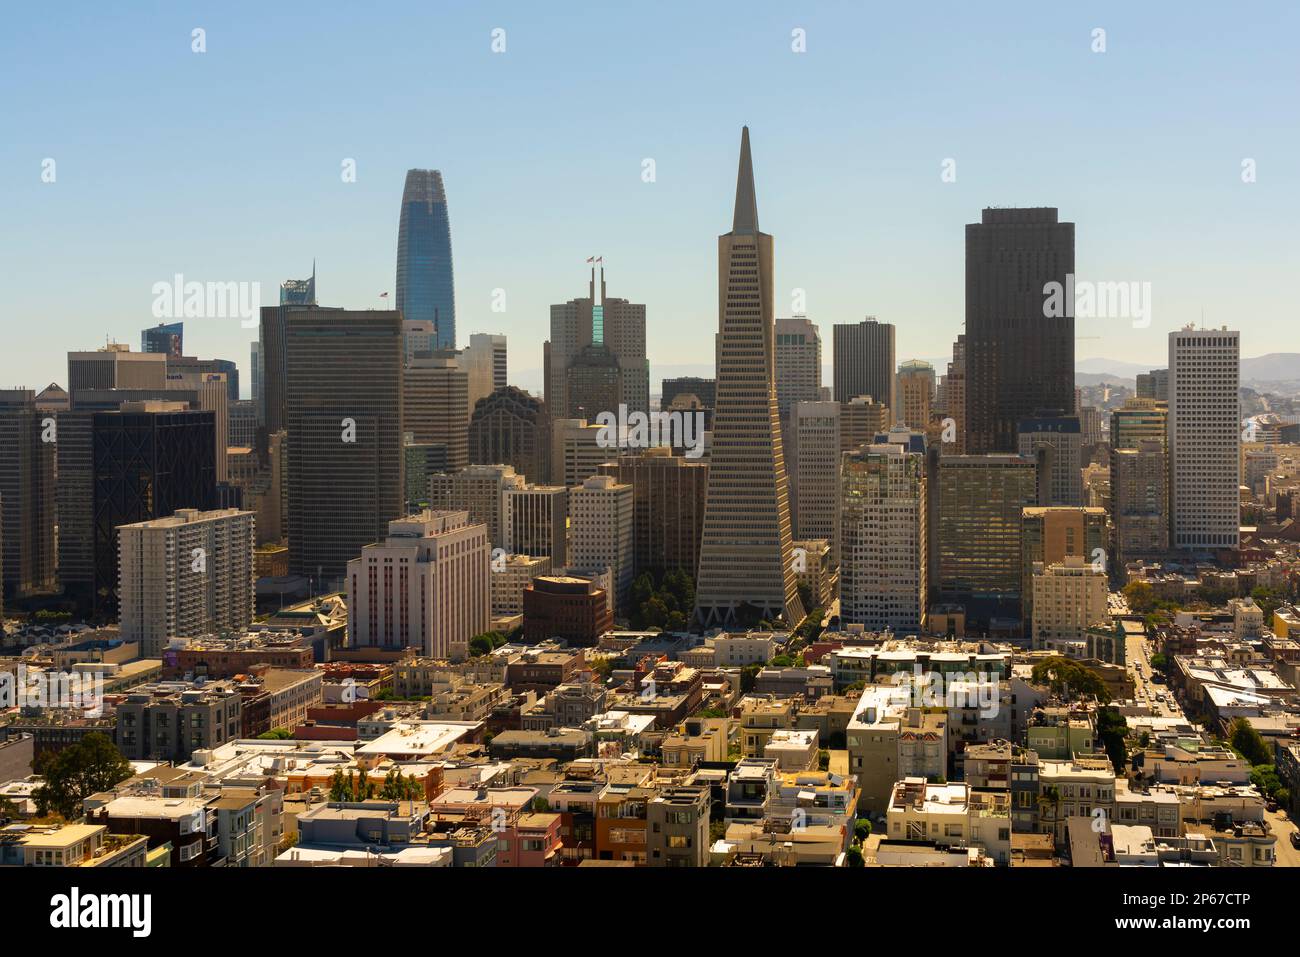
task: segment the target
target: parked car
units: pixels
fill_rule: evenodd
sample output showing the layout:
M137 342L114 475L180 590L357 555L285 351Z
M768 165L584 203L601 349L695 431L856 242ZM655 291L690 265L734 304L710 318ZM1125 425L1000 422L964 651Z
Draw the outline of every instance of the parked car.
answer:
M1291 844L1292 844L1293 848L1300 849L1300 831L1293 830L1289 835Z

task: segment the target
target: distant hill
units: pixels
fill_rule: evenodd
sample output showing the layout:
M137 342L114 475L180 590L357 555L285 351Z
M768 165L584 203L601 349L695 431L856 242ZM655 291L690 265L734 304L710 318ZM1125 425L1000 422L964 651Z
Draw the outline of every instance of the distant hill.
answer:
M1272 390L1286 392L1300 390L1300 353L1272 353L1241 360L1241 384L1253 388L1267 387ZM1076 362L1076 385L1096 385L1105 382L1135 388L1135 374L1157 368L1163 368L1165 364L1136 363L1099 357Z

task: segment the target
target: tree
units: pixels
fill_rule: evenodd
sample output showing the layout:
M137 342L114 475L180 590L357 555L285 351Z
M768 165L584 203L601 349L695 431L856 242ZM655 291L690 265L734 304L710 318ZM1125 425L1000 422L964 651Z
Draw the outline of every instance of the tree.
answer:
M15 819L19 816L19 809L15 803L6 796L0 799L0 821L11 821Z
M95 731L87 735L78 743L59 751L43 762L41 772L45 782L32 793L40 814L45 815L51 808L69 820L80 818L84 800L92 795L109 789L133 774L132 766L105 734Z
M1252 766L1272 764L1272 754L1258 731L1244 718L1237 718L1232 723L1229 734L1229 740L1233 748L1245 758Z
M342 770L338 768L331 780L330 793L330 802L348 803L366 801L374 796L374 785L364 773L357 775L350 769L345 776Z
M473 637L469 643L469 649L472 657L480 657L489 654L495 649L505 644L508 639L498 631L489 631Z
M872 822L867 818L857 818L854 827L854 836L856 843L863 844L872 832Z
M1111 697L1099 675L1094 671L1075 661L1059 656L1053 656L1034 665L1031 675L1034 682L1038 684L1047 683L1053 692L1068 700L1074 697L1092 698L1101 703L1109 703Z
M283 740L292 738L292 734L290 730L283 728L277 728L262 733L258 735L258 739L271 740Z
M379 796L387 800L415 800L423 796L423 788L414 776L405 777L399 768L393 766L386 774Z
M1097 715L1097 733L1117 772L1123 773L1127 760L1126 740L1128 732L1126 718L1115 708L1101 708Z
M647 601L642 607L642 616L645 626L663 628L668 618L669 610L663 599L657 595Z
M865 863L862 851L859 845L855 844L850 846L846 853L846 865L849 867L864 867Z
M1131 611L1137 614L1147 614L1155 609L1155 595L1154 590L1150 583L1143 581L1134 581L1123 587L1122 592Z

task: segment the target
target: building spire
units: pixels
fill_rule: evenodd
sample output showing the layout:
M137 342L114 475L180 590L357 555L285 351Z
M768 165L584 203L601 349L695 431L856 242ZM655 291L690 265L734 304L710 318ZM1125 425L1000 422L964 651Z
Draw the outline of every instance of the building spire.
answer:
M753 234L759 232L754 181L748 127L742 127L742 135L732 233L737 234Z

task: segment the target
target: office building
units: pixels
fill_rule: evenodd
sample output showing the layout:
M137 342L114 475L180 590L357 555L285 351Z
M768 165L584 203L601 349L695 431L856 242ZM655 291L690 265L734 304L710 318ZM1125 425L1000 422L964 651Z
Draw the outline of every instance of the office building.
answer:
M792 410L800 402L812 402L821 399L822 352L820 336L816 325L806 317L775 319L775 368L778 411L783 427L789 423Z
M523 615L523 593L528 584L538 577L552 574L552 563L548 556L537 557L525 555L499 555L494 557L490 577L491 613L493 618Z
M1156 369L1149 372L1137 374L1135 393L1138 399L1150 399L1166 403L1168 403L1169 369Z
M619 455L616 460L601 466L600 473L613 476L619 483L632 485L634 500L634 542L636 575L646 571L656 575L679 568L694 577L698 564L707 492L709 465L675 455L667 448L652 448L639 455Z
M523 484L523 477L518 475L511 466L500 465L472 465L456 473L440 473L430 476L428 496L430 507L436 511L463 510L469 512L469 522L485 524L490 544L496 547L504 547L506 539L503 506L505 489Z
M665 410L680 396L696 396L702 408L712 410L716 405L716 379L696 377L676 377L662 380L660 408Z
M566 415L594 422L604 413L617 414L623 399L623 373L617 356L604 344L592 343L585 346L569 360L565 373Z
M517 478L516 483L504 489L502 498L503 546L508 553L551 557L553 568L560 569L568 566L568 490L561 486L548 486L525 484Z
M76 406L78 393L84 390L161 390L166 388L168 355L158 353L132 353L126 345L113 343L91 352L68 352L68 390L72 406Z
M348 623L351 647L394 650L412 647L425 657L464 659L468 655L469 639L488 630L491 609L490 552L486 525L471 522L467 511L426 511L388 524L388 534L382 541L365 546L347 566Z
M941 601L966 606L967 620L977 627L996 618L1019 618L1022 583L1021 552L1024 508L1037 505L1039 477L1036 460L1008 455L942 455L932 467L931 500L931 583Z
M58 417L59 578L67 593L78 601L106 614L116 610L119 556L117 527L169 516L183 507L207 511L216 507L215 450L215 414L187 409L183 403L150 402L124 402L118 412L73 412Z
M295 307L313 307L317 306L314 263L312 277L304 280L288 280L281 284L278 305L260 307L259 351L261 383L258 395L261 408L261 420L269 435L282 430L286 425L285 410L285 331L287 314Z
M141 353L158 353L177 358L183 356L183 323L178 321L173 323L161 323L157 326L143 330L141 336Z
M508 383L507 340L506 335L475 333L470 336L470 345L461 353L461 363L468 376L469 406L471 413L479 400L488 396L494 391L505 387Z
M568 490L569 525L568 562L573 568L598 571L610 570L616 612L623 610L627 603L634 574L634 490L630 484L622 484L609 475L594 475Z
M552 414L594 419L597 411L617 411L617 404L592 411L589 407L606 403L614 390L631 411L649 411L649 383L645 347L646 306L607 296L603 264L600 271L600 299L596 298L596 277L593 265L587 297L550 306L550 337L545 346L545 401ZM581 368L572 384L569 369L581 357ZM571 384L584 389L583 393L575 397L570 392ZM609 381L611 377L619 379L616 387ZM600 390L594 396L590 390L598 385ZM575 411L580 405L584 411Z
M1110 570L1106 510L1098 507L1051 507L1035 506L1023 508L1022 517L1022 617L1027 627L1034 619L1032 580L1034 564L1052 566L1077 558L1097 566L1105 576Z
M878 322L873 316L855 324L837 324L833 326L833 397L836 402L846 403L860 396L870 396L891 410L895 407L895 328L892 324Z
M1108 621L1107 580L1103 570L1081 557L1071 557L1062 562L1049 564L1037 562L1032 566L1032 593L1033 599L1032 648L1069 652L1086 648L1086 631L1093 625L1104 624Z
M890 407L870 396L858 396L840 404L839 420L840 426L840 452L849 451L873 442L875 436L888 430L890 426L889 419Z
M314 307L291 307L286 314L286 423L288 434L288 539L291 573L310 577L318 588L339 582L347 565L364 546L383 538L388 523L404 514L403 387L401 316L393 311L359 311Z
M558 575L537 576L525 588L523 594L524 629L523 641L529 645L544 641L559 640L573 647L593 647L614 628L609 599L604 589L591 579Z
M1119 570L1133 560L1160 559L1169 551L1168 459L1163 440L1142 439L1135 448L1114 449L1111 458L1111 515L1114 528L1116 562Z
M895 444L871 444L842 455L839 540L841 618L845 624L860 624L870 631L892 630L906 634L920 634L925 625L928 596L928 534L926 457Z
M1242 429L1239 398L1240 362L1239 332L1226 329L1199 329L1189 326L1168 335L1169 373L1168 442L1170 482L1171 548L1199 553L1238 548L1240 519L1239 492L1239 460Z
M966 360L965 356L966 338L962 333L953 344L953 357L947 368L947 374L944 379L944 398L941 411L944 417L952 420L948 441L941 432L941 453L946 454L966 454Z
M1036 457L1040 449L1046 450L1048 498L1042 505L1059 506L1081 506L1083 502L1082 481L1082 438L1079 418L1048 413L1041 413L1020 422L1017 439L1018 453L1023 456Z
M217 483L227 482L229 478L227 451L229 444L230 418L229 408L230 402L229 389L226 374L217 372L169 371L166 380L167 389L193 394L194 400L190 407L213 413L215 426L214 441L214 458Z
M583 419L558 419L552 421L551 482L555 484L570 487L581 484L584 480L599 473L601 465L612 461L618 457L619 449L610 441L603 426L592 424Z
M719 334L717 340L718 394L714 422L704 529L696 596L698 619L706 626L730 623L740 618L783 618L792 626L804 616L791 563L791 533L783 447L777 411L774 374L773 273L772 236L759 231L748 127L742 137L732 232L719 237Z
M412 169L407 171L402 195L397 254L395 308L406 319L434 323L438 349L456 349L456 322L451 239L446 195L441 171L436 170Z
M57 422L54 415L38 412L33 390L0 390L0 580L5 594L11 597L24 597L54 590L56 583L56 504L55 465Z
M123 525L118 528L120 629L123 640L139 642L142 657L160 658L170 639L241 631L251 623L254 611L254 561L255 537L253 513L234 509L207 511L184 508L167 517Z
M1168 408L1165 402L1149 398L1129 398L1123 406L1111 412L1110 442L1112 449L1135 449L1144 441L1153 440L1159 442L1162 448L1167 446Z
M833 563L838 539L837 517L840 488L839 470L841 447L841 404L831 401L800 401L793 407L792 431L795 464L791 486L791 512L794 535L798 540L821 539L831 543Z
M1072 294L1075 251L1074 223L1059 223L1056 208L985 208L980 222L966 226L966 299L967 445L971 453L1014 453L1017 448L1017 425L1041 409L1074 410L1074 302L1065 302L1057 316L1048 301L1052 282Z
M411 434L416 444L442 445L446 448L447 469L456 470L464 468L468 463L469 377L454 356L443 353L426 358L415 358L408 362L403 371L403 431Z
M469 461L474 464L510 466L530 481L543 482L551 473L551 417L546 403L524 391L512 386L505 386L478 402L473 410L468 433Z
M895 387L896 406L892 410L892 425L905 425L912 429L924 431L929 424L936 386L935 371L932 365L924 360L913 359L900 364L896 378Z

